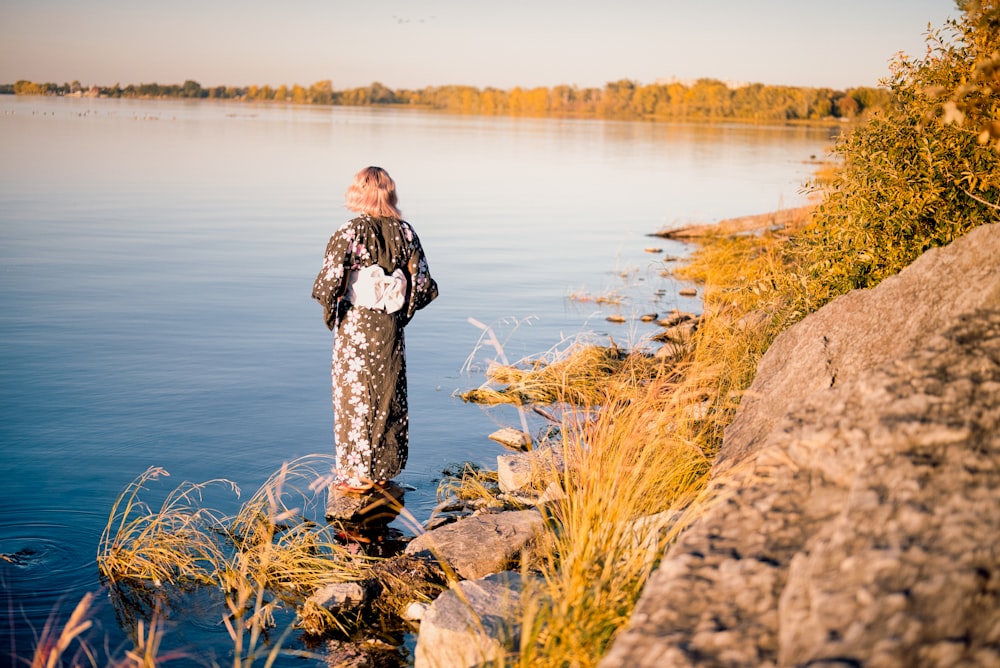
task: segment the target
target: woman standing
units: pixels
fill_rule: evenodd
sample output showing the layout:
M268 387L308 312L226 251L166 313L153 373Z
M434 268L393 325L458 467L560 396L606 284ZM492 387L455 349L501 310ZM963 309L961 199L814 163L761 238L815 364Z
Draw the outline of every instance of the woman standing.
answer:
M346 193L345 207L361 215L342 225L329 240L323 265L314 283L312 296L322 304L327 327L334 332L332 375L337 486L340 490L361 492L384 483L400 473L406 463L408 451L408 419L404 327L417 311L439 295L419 240L411 225L401 218L394 181L384 169L372 166L358 172Z

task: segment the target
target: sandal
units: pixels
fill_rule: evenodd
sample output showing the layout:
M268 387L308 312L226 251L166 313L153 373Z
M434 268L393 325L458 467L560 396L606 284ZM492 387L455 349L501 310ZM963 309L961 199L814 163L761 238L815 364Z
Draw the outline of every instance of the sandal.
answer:
M355 486L345 482L339 482L334 485L336 491L346 494L361 495L368 494L374 491L374 485L371 483L366 483L361 486Z
M334 489L344 494L361 495L365 495L383 491L390 481L386 480L372 481L363 478L360 485L354 485L345 481L340 481L333 484Z

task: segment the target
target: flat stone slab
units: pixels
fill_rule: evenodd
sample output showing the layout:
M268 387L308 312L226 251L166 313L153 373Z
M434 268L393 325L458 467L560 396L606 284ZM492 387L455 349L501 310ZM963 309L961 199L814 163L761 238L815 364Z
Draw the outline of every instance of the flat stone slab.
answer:
M528 548L543 529L544 521L540 511L532 509L475 515L435 529L413 539L405 549L405 554L444 560L462 579L475 579L513 567L519 562L521 554Z
M526 451L530 449L532 445L532 441L530 435L525 432L509 427L504 427L490 434L489 438L507 447L515 450Z

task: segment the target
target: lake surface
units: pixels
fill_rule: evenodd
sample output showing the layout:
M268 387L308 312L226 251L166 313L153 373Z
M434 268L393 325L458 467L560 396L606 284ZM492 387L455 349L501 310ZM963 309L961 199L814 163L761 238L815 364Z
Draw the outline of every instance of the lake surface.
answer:
M64 619L83 594L101 590L94 556L112 504L122 489L151 465L169 470L162 494L182 481L233 480L249 495L287 460L333 450L329 378L330 336L310 292L328 237L350 215L340 203L354 172L370 163L386 167L396 180L403 212L420 235L442 295L407 327L411 425L410 461L402 477L408 510L421 522L430 514L442 468L468 460L492 469L503 449L486 437L500 426L518 426L517 414L465 404L453 394L482 384L485 365L496 356L470 318L492 326L511 360L548 350L582 334L637 346L655 325L606 323L605 316L699 309L698 300L677 296L683 284L661 276L665 256L684 256L685 246L646 236L662 228L762 212L803 203L802 186L831 141L826 129L450 116L416 111L193 102L0 97L0 521L0 552L19 559L0 563L0 658L28 655L47 618ZM106 597L99 594L94 633L114 648L126 641ZM219 624L178 634L190 648L226 633ZM621 294L618 306L600 306L579 296Z

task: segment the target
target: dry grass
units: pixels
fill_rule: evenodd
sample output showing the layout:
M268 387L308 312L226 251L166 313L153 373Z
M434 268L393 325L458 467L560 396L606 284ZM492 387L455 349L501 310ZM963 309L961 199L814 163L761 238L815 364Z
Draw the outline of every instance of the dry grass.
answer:
M619 305L623 300L623 296L619 291L610 289L602 293L594 294L581 289L568 293L566 298L570 301L578 303L592 303L603 305Z
M549 405L597 406L603 403L609 390L616 385L629 382L637 378L650 379L665 373L666 369L661 361L641 352L630 353L620 348L612 342L610 346L600 346L587 343L575 343L562 351L554 351L547 356L525 360L513 365L492 365L487 372L487 382L482 386L459 395L464 401L488 405L511 404L518 406Z
M590 665L599 658L616 630L625 622L670 533L664 529L674 523L674 515L703 487L710 461L696 444L686 441L664 416L676 387L663 379L627 388L617 387L594 419L577 420L564 439L565 460L570 463L561 482L566 495L562 501L549 507L554 528L542 566L543 585L527 595L525 628L520 665Z
M464 462L459 470L445 470L444 474L436 492L436 497L439 502L453 498L462 501L482 500L488 502L496 498L499 492L497 472L484 469L470 462Z
M698 249L689 263L678 270L684 277L704 284L704 313L694 340L695 345L683 392L701 398L704 417L696 426L697 432L691 437L703 443L706 451L714 455L721 443L722 431L731 421L744 392L754 377L759 360L777 335L805 314L796 308L797 276L787 263L785 238L776 234L767 233L759 236L717 237L706 240Z
M56 629L51 619L47 622L40 635L30 664L32 668L53 668L64 665L65 659L70 659L71 664L76 666L83 665L81 657L86 658L88 665L97 666L97 658L93 651L80 636L92 626L92 621L86 619L94 596L88 593L81 598L67 622L60 629ZM79 649L72 658L66 656L75 641Z
M353 553L335 539L336 527L307 519L305 513L315 505L329 481L332 458L316 454L285 465L262 485L233 518L225 518L215 511L198 505L207 486L217 484L229 485L238 495L238 489L227 481L178 485L156 511L140 500L140 493L168 473L153 467L133 481L117 499L102 538L98 561L101 573L110 583L139 592L132 598L144 601L141 591L149 584L204 585L217 587L223 592L227 614L222 620L233 642L234 666L245 667L262 661L268 666L282 653L281 644L292 628L286 628L276 641L267 637L267 631L274 626L274 611L283 604L299 609L313 591L328 583L361 580L370 577L373 560ZM154 657L158 650L157 635L140 621L137 644L129 657ZM331 613L314 625L316 632L339 628L339 621Z
M543 369L492 374L495 381L508 381L521 399L583 399L598 410L563 414L563 430L568 466L562 481L566 499L550 509L553 521L540 582L525 599L520 666L593 666L598 662L617 631L628 621L641 590L663 551L680 529L703 512L709 502L703 495L712 462L742 396L754 376L759 359L778 333L802 315L794 309L797 276L788 264L783 235L765 234L707 238L681 271L684 277L704 285L704 313L691 349L667 367L654 370L645 365L630 365L615 355L587 362L598 372L572 373L576 360L542 374ZM554 388L522 387L526 383L552 383ZM568 386L581 382L585 391Z
M227 481L218 480L199 484L183 483L171 492L156 511L139 499L139 493L151 482L169 475L163 468L151 467L128 486L115 501L107 524L102 534L97 561L100 573L113 584L127 580L147 580L156 585L164 584L193 583L212 584L214 567L224 558L210 529L220 523L218 516L210 510L198 507L205 487L215 484L230 485L238 495L238 489Z
M249 666L262 657L267 665L278 656L283 640L292 629L287 627L277 642L265 643L264 632L274 626L273 613L283 602L302 610L310 593L329 583L362 580L370 575L370 561L352 553L336 541L333 527L304 519L301 514L305 506L313 502L317 488L324 487L329 477L316 466L321 462L329 470L328 458L310 457L285 465L260 487L229 524L229 534L235 549L219 568L219 585L223 588L229 615L223 621L232 640L238 666ZM329 611L311 605L307 622L310 632L317 633L341 628L340 621Z

